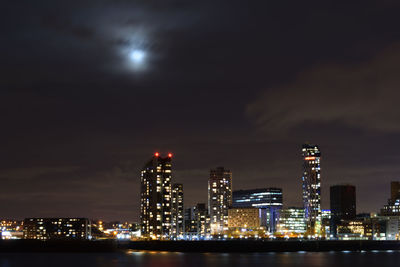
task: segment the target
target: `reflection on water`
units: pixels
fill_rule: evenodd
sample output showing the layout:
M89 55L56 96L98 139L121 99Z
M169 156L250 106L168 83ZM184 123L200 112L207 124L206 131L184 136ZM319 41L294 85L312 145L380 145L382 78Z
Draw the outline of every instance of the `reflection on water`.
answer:
M125 253L104 253L100 254L92 253L27 253L20 253L0 254L0 267L28 266L75 267L83 266L108 267L133 266L136 267L181 267L185 266L196 267L204 266L211 267L225 267L285 266L312 267L316 266L333 267L343 266L360 267L373 266L386 267L399 266L400 258L400 252L396 251L350 252L351 251L335 252L325 252L321 253L315 252L310 253L305 251L286 253L253 253L241 254L219 253L190 253L168 252L146 251L128 251Z

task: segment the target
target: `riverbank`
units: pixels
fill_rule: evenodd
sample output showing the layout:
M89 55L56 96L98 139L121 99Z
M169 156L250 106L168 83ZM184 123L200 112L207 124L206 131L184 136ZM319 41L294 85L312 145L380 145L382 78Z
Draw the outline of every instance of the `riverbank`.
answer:
M124 251L128 250L147 251L193 252L239 253L262 252L290 252L303 251L312 252L335 251L373 251L400 250L400 241L368 241L364 240L354 241L299 241L295 240L279 241L266 241L240 240L218 241L120 241L110 240L96 241L74 240L67 241L57 240L44 241L32 240L0 240L0 253L25 252L65 252L100 253Z
M120 243L118 247L122 248L136 250L166 251L175 252L208 252L231 253L264 252L287 252L306 251L310 252L329 251L364 251L387 250L400 250L400 241L368 241L364 240L348 241L294 241L290 240L286 241L262 241L230 240L228 241L147 241Z

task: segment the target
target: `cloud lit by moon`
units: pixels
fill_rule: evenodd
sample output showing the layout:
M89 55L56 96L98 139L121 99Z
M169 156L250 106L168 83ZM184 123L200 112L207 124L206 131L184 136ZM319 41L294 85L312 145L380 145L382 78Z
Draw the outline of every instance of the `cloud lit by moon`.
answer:
M124 42L119 48L123 61L125 61L125 66L128 72L134 71L135 72L149 70L150 59L152 58L152 52L148 42L147 38L141 34L137 34L136 36L132 37Z
M113 44L116 55L118 55L118 60L115 67L121 71L130 73L135 72L141 72L149 70L150 64L154 57L154 51L152 51L152 44L150 40L150 33L143 28L127 27L121 27L119 30L112 33L116 41Z
M148 70L149 65L150 53L149 49L139 48L132 47L132 45L127 45L127 46L121 49L120 48L121 58L124 62L124 65L127 71L131 72L132 71L134 72Z

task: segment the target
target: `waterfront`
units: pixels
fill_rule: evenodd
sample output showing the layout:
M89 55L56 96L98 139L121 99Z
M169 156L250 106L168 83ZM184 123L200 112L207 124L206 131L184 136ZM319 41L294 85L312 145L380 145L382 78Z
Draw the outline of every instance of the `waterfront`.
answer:
M146 267L157 267L161 266L166 267L203 266L214 267L227 266L231 267L258 266L290 266L305 267L322 266L326 267L347 266L357 267L366 266L378 266L382 267L397 266L400 259L400 251L343 252L312 252L260 253L189 253L167 252L139 251L127 251L119 253L4 253L0 254L0 267L31 266L56 266L60 267L69 266L121 267L123 266Z

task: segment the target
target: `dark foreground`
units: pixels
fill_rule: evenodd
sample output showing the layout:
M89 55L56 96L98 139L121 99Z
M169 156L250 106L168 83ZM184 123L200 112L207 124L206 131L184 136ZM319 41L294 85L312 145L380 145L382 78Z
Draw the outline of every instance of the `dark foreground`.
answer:
M20 252L87 252L96 253L125 251L129 250L144 251L142 250L155 251L186 252L209 252L232 253L267 252L287 252L306 251L310 252L343 251L400 251L400 241L246 241L242 240L228 241L152 241L120 242L110 240L104 241L48 241L26 240L0 240L0 253L11 252L9 253Z

